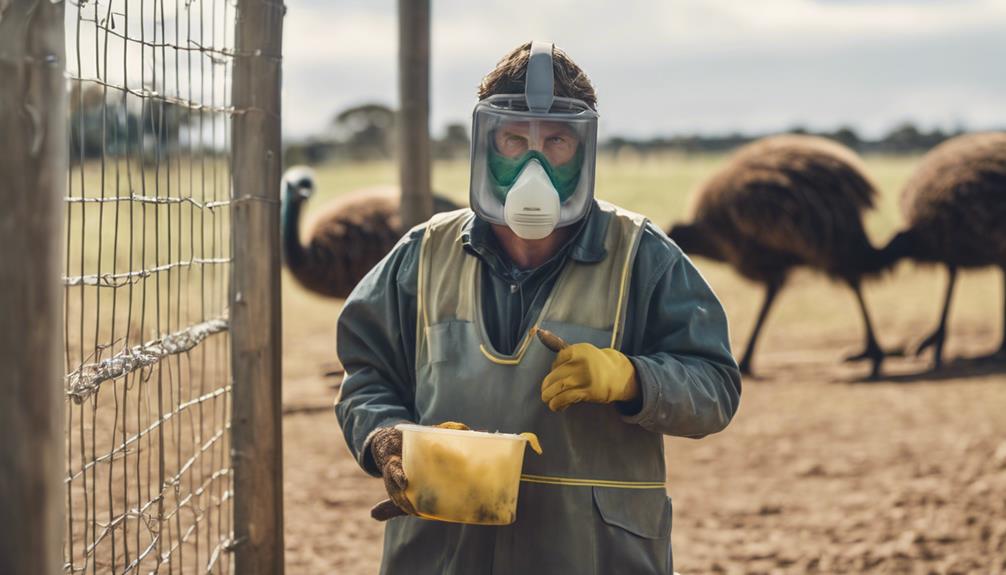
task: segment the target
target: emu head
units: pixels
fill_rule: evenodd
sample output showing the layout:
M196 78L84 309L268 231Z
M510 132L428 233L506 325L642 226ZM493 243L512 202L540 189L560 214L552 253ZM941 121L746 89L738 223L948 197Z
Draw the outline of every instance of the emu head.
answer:
M676 223L667 230L667 235L677 244L680 249L690 256L701 256L720 261L724 261L724 256L711 230L699 223Z
M283 180L283 191L286 197L289 201L300 202L306 200L315 192L314 174L313 170L306 166L295 166L290 168L284 173Z

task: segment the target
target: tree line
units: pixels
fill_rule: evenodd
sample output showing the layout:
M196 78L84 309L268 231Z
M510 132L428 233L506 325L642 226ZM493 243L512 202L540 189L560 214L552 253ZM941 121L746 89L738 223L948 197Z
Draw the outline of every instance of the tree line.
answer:
M332 118L321 133L301 141L291 143L286 146L287 163L319 164L331 161L358 161L387 160L396 158L396 110L382 104L368 103L342 110ZM949 132L940 129L924 130L909 121L895 127L882 136L873 139L862 137L851 126L829 131L814 131L798 126L784 132L817 135L835 140L861 153L915 154L925 152L947 139L963 133L963 127ZM617 154L628 152L642 156L667 152L694 153L719 153L726 152L768 134L733 133L724 135L710 135L700 134L647 138L611 137L600 143L601 152ZM468 126L458 123L446 125L444 135L432 139L433 154L436 159L464 159L468 157L470 145Z
M966 132L962 127L952 131L944 131L938 128L928 131L921 129L911 122L904 122L882 136L873 139L863 138L852 127L844 127L831 131L813 131L799 126L782 132L786 133L815 135L835 140L861 153L902 154L914 154L924 152L948 139ZM691 135L636 139L617 137L610 138L601 144L602 150L613 153L632 152L642 155L664 152L703 153L726 152L769 134L752 134L734 133L725 135Z
M322 132L305 140L287 145L285 149L286 164L319 164L331 161L348 161L352 162L394 159L397 155L397 112L388 106L377 103L368 103L343 110L332 117ZM455 159L466 158L469 152L470 140L467 127L459 123L447 124L443 136L432 138L431 153L434 159Z
M72 85L69 99L71 161L126 154L130 150L142 150L143 159L149 161L160 150L170 150L184 143L191 143L207 130L199 114L174 103L155 98L143 99L133 96L125 98L117 91L105 91L98 85L85 85L78 81ZM286 163L319 164L334 161L354 162L393 159L397 157L397 111L382 103L366 103L342 110L331 118L320 133L303 140L286 144ZM813 134L833 139L861 153L915 154L928 150L947 139L963 133L963 129L944 131L940 129L924 130L909 121L874 139L861 137L851 126L829 131L814 131L798 126L785 132L800 134ZM668 152L691 153L723 153L767 134L732 133L721 135L695 134L647 138L611 137L600 143L601 152L617 154L628 153L644 156ZM466 159L469 153L470 139L468 127L460 122L446 125L443 134L432 139L432 154L435 159Z

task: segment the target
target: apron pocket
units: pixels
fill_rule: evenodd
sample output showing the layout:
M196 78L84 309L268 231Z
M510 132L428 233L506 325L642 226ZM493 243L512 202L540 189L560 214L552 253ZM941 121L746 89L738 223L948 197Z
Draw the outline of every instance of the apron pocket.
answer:
M671 503L664 489L634 489L594 486L592 491L595 505L603 522L609 525L618 527L644 539L664 539L668 537L671 527Z
M448 360L451 354L452 340L451 335L453 330L451 328L453 322L444 322L427 327L426 332L426 336L429 353L429 363L432 364L442 362Z

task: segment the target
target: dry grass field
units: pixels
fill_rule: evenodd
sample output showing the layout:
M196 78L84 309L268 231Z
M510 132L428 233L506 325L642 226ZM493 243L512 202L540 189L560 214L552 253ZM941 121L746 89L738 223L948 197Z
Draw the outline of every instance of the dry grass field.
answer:
M860 383L869 367L840 364L841 357L861 344L861 323L850 291L808 271L796 274L771 315L754 365L759 377L746 380L740 411L727 431L700 441L667 438L668 489L675 506L673 534L677 570L683 573L1006 573L1006 371L956 364L942 374L927 373L928 359L894 358L886 365L890 376L880 383ZM381 551L382 527L367 516L369 507L382 497L382 483L363 474L348 454L331 408L335 380L321 375L335 360L335 325L340 303L306 294L288 276L284 277L284 406L287 565L289 573L376 573ZM690 191L723 161L722 157L609 158L599 166L597 195L646 214L663 225L686 215ZM946 275L941 270L902 264L893 273L868 284L866 294L884 346L910 346L934 327ZM947 355L952 358L986 353L999 344L1002 298L999 273L989 270L965 273L954 303ZM696 261L727 307L735 351L745 344L762 292L717 263ZM918 159L871 157L866 162L883 195L879 207L867 220L874 243L883 243L898 226L897 192ZM332 197L360 187L396 181L392 164L324 168L318 173L320 193L308 205L313 210ZM434 171L434 188L464 201L468 176L464 164L439 164Z

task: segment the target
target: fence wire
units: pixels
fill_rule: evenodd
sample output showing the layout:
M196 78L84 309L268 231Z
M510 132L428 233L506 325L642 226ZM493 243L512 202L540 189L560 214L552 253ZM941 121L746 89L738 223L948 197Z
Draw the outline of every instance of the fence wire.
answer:
M230 569L232 476L229 453L231 378L227 326L231 190L230 91L236 5L226 0L103 0L68 3L66 15L70 167L66 203L65 331L66 395L66 533L64 551L65 573L228 573Z

